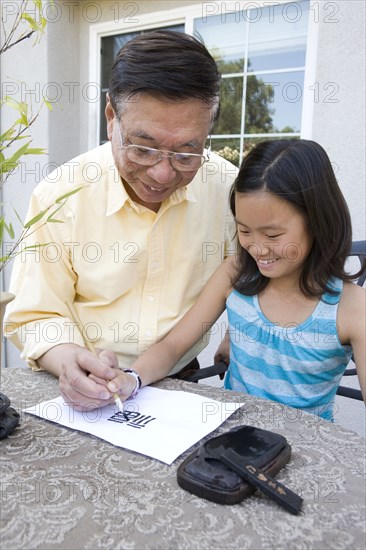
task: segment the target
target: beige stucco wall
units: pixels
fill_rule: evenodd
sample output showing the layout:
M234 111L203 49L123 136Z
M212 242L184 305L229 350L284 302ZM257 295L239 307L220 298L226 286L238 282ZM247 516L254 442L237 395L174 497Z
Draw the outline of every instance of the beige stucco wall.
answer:
M366 238L365 216L366 193L365 176L365 84L366 80L365 67L365 2L357 0L343 0L329 4L336 4L339 9L331 18L338 22L330 22L323 17L319 22L318 49L315 80L319 90L319 100L314 105L312 139L322 144L327 151L337 170L337 177L350 208L353 224L354 240Z

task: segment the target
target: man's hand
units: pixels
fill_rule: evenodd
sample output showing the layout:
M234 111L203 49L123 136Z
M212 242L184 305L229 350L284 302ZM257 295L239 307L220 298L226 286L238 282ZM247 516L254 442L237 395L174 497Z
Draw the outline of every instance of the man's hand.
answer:
M102 351L98 357L86 349L75 344L60 344L47 352L37 361L40 366L55 375L59 377L59 384L60 392L66 403L70 404L77 410L90 410L113 403L113 396L107 387L107 383L121 373L118 367L117 357L111 352Z
M129 398L135 389L136 385L135 377L131 376L132 375L114 367L116 358L113 352L104 350L100 353L99 357L103 362L112 366L114 375L113 379L101 379L93 374L89 374L89 378L98 384L106 387L113 395L117 393L120 398L124 401Z

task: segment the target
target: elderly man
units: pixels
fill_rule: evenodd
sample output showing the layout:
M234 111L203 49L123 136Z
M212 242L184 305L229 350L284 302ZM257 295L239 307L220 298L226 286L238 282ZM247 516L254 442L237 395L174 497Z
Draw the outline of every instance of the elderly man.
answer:
M65 208L56 215L64 223L46 223L26 243L49 243L37 252L24 252L15 263L10 290L17 296L6 312L5 332L22 351L22 356L33 369L44 369L58 376L61 394L76 408L105 406L113 397L101 380L112 380L116 375L116 368L127 369L140 354L166 335L192 305L210 276L227 255L234 252L234 224L228 209L228 194L236 173L236 168L204 147L219 110L219 75L215 62L205 47L189 35L167 31L159 31L141 35L128 43L120 50L113 65L105 110L109 142L74 159L38 185L33 194L27 219L45 208L60 195L82 185L82 190L70 197ZM202 339L174 368L170 374L178 373L193 361L208 341L203 326ZM84 347L91 340L98 351L95 355ZM125 375L134 380L134 372Z

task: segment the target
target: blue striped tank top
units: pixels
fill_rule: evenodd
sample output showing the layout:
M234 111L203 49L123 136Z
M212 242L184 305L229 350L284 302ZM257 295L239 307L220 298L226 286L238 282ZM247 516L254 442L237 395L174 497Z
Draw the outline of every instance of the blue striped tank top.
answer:
M271 322L262 313L257 296L245 296L233 289L226 302L230 337L230 365L224 381L225 388L243 392L282 403L319 416L328 420L333 420L334 397L343 374L352 354L351 346L343 346L339 340L336 323L338 306L344 282L334 278L331 282L332 289L338 291L337 295L324 294L311 315L302 323L298 325L294 323L284 327Z

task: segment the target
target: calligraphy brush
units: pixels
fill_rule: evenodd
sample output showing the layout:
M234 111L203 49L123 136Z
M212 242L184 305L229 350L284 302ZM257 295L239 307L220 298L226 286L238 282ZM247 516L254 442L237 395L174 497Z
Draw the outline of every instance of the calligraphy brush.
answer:
M113 398L118 409L122 413L126 420L128 419L124 410L124 406L122 401L117 392L113 393ZM77 321L80 326L82 326L81 321L74 306L70 303L66 303L66 305L72 318ZM85 347L96 356L98 356L97 350L91 342L84 339Z

